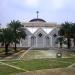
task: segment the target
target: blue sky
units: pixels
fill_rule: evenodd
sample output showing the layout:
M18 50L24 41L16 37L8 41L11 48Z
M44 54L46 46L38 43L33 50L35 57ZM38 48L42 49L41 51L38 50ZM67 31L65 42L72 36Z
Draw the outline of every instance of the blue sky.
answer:
M37 9L40 13L39 14L39 18L42 18L49 22L52 22L61 23L65 21L75 22L75 0L0 0L0 22L2 25L3 26L4 26L12 20L14 19L15 20L20 20L22 22L27 22L33 18L36 18L36 13Z

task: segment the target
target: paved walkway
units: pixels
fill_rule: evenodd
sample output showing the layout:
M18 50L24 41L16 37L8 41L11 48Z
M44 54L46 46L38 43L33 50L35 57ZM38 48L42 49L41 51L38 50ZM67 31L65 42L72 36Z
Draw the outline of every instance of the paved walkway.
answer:
M2 58L2 60L14 60L19 59L19 56L23 53L27 51L25 50L21 50L23 51L20 51L9 56Z
M66 68L73 68L74 65L75 67L75 63L72 64Z
M30 47L28 50L21 54L19 58L18 57L19 60L23 59L23 58L31 49Z
M13 74L11 75L75 75L75 69L68 69L59 68L55 69L50 69L40 70L27 72L23 73Z
M16 60L29 59L33 59L46 58L55 58L56 56L56 51L54 50L31 50L31 48L30 48L26 51L27 50L23 50L19 52L15 53L12 55L6 57L1 60Z
M49 58L56 58L56 51L54 50L46 50L48 51L43 50L41 51L40 49L41 54L45 55L44 56L44 57Z
M36 59L47 58L56 58L56 55L57 51L53 50L29 50L27 51L21 55L20 59L28 60L32 59Z

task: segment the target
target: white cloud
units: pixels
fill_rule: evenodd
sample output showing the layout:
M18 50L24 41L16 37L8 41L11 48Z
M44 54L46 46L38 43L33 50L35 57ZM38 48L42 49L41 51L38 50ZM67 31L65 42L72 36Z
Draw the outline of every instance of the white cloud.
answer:
M22 0L24 1L26 5L31 7L34 6L38 6L40 2L40 0Z
M40 3L40 8L41 8L45 11L46 10L52 12L57 11L63 8L64 8L64 0L42 0L41 5Z
M64 5L64 0L48 0L47 5L47 7L50 7L48 9L52 11L53 9L54 11L62 9Z
M62 8L64 4L64 0L52 0L53 7L56 9L58 9Z
M0 23L3 23L4 25L4 23L9 21L10 20L14 19L18 19L22 20L23 19L27 19L27 21L31 18L35 17L35 12L37 9L40 13L39 16L51 21L57 21L58 19L58 23L60 21L64 21L67 16L70 20L71 20L75 22L75 18L74 14L75 10L75 0L71 1L73 0L0 0ZM10 19L9 18L10 16Z

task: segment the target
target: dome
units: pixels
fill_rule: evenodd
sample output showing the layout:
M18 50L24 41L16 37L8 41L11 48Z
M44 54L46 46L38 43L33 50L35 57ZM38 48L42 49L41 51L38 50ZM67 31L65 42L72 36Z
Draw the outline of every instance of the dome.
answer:
M30 22L47 22L45 20L38 18L36 18L29 21Z

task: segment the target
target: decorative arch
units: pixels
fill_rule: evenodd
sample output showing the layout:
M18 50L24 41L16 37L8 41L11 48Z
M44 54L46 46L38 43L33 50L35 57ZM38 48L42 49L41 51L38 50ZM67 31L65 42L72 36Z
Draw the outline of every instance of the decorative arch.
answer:
M46 47L49 47L50 45L50 40L49 36L44 37L46 38Z
M41 32L40 31L37 35L37 47L42 48L43 48L44 44L44 34Z
M36 38L37 37L33 36L31 38L31 47L37 46L36 45Z

